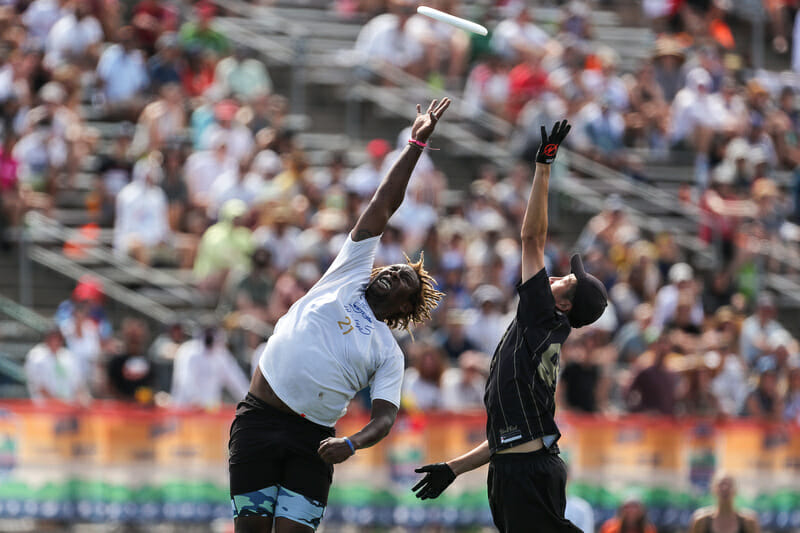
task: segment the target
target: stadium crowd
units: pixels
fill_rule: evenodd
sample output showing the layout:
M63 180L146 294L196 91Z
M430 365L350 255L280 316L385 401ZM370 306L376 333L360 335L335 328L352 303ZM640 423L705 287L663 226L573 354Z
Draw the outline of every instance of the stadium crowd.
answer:
M672 234L644 235L626 216L624 202L612 194L604 210L589 221L575 245L608 288L613 303L598 324L574 332L563 351L561 406L587 412L655 412L669 415L744 416L800 422L800 352L797 342L776 320L775 296L759 290L756 261L762 240L783 241L797 231L797 206L789 205L771 176L776 169L794 169L800 129L794 76L752 72L732 59L732 46L718 30L709 41L694 25L659 37L652 57L635 73L620 73L615 52L592 46L587 4L570 1L554 34L535 26L535 12L520 2L506 2L488 41L464 41L464 35L413 16L407 0L390 0L387 11L366 24L355 45L437 83L463 89L466 105L510 119L517 125L510 141L521 161L507 176L490 166L481 168L467 191L452 191L428 154L418 164L406 200L382 240L377 262L386 264L425 252L426 264L447 294L429 329L417 330L402 343L408 360L404 399L407 409L480 409L488 361L509 319L519 267L518 228L531 181L530 154L537 125L567 115L575 124L571 147L602 162L632 171L638 168L634 148L664 157L678 149L695 152L695 177L685 201L698 203L705 215L699 235L719 248L720 266L706 275L688 265ZM143 0L131 7L85 0L36 0L2 7L0 89L3 111L0 181L5 225L18 225L27 209L52 210L54 196L75 185L76 176L89 159L94 177L85 205L97 225L114 227L113 249L151 265L193 269L198 289L219 297L219 321L192 328L182 323L157 333L136 317L111 325L103 309L102 287L93 279L82 280L56 314L56 325L26 361L31 396L87 402L92 396L209 407L244 394L253 355L263 340L254 335L228 340L224 331L252 316L271 325L321 276L396 153L393 142L377 138L367 144L367 161L350 171L346 153L331 153L328 166L312 169L287 122L287 99L275 93L264 63L214 29L215 4L199 1L186 21L175 3ZM549 272L565 274L571 245L553 230L547 255ZM186 367L208 366L206 386L187 383ZM90 118L116 123L106 146ZM719 3L702 20L717 28ZM387 45L399 30L404 46ZM400 131L398 147L409 135Z
M361 3L342 0L336 5L341 17L360 11L377 14L360 33L354 48L419 75L435 86L461 92L478 134L508 143L520 162L506 175L490 165L480 168L467 191L453 191L427 151L416 168L407 198L383 236L376 264L395 263L424 252L425 264L447 295L428 326L400 339L407 361L403 402L407 410L481 410L489 360L513 312L520 254L518 231L529 190L539 125L565 117L575 124L568 146L637 179L648 180L642 157L666 159L677 153L691 153L695 167L681 197L704 213L698 235L718 250L719 264L708 273L690 266L672 234L645 235L628 218L623 200L613 194L572 243L552 224L546 266L554 276L569 272L569 251L579 248L589 269L606 284L612 302L599 322L574 332L562 350L559 408L589 413L655 413L668 416L741 417L800 424L800 344L777 320L776 296L760 289L763 244L800 242L800 174L781 179L800 164L800 83L794 73L751 70L737 50L722 1L644 2L659 34L652 56L634 72L622 72L616 52L593 44L589 3L567 2L558 26L547 31L536 24L536 10L512 0L483 15L492 32L487 39L474 38L413 15L415 4L406 0ZM274 92L269 73L251 50L233 44L213 26L217 5L200 0L186 17L176 2L145 0L132 4L87 0L21 0L0 5L0 104L2 111L0 162L0 237L30 210L53 211L57 195L72 188L89 160L93 179L85 204L95 224L114 228L113 249L149 265L192 269L198 290L219 298L218 321L174 324L164 331L152 331L145 320L131 316L113 325L105 306L102 284L91 278L82 279L56 313L53 326L24 362L31 397L87 404L94 398L112 398L148 405L212 408L243 397L264 337L228 333L252 317L271 325L323 274L409 133L368 142L365 162L351 170L347 153L331 152L326 167L312 168L287 119L288 99ZM481 127L484 112L500 116L515 125L508 140ZM775 51L786 53L790 44L783 10L773 18ZM627 502L616 527L630 515L647 530L641 503ZM457 1L441 0L433 6L456 11ZM112 131L99 132L91 121L114 123Z

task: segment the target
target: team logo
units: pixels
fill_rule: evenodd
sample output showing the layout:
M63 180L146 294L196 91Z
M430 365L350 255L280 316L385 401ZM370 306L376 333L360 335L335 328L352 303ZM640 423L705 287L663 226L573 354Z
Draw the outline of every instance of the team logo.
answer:
M544 147L543 152L544 155L550 157L555 156L558 146L557 144L549 144Z

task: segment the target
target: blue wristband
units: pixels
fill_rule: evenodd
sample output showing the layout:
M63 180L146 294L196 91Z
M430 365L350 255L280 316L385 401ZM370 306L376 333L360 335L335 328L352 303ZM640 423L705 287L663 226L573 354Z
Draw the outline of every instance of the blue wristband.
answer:
M350 439L348 437L344 437L344 441L348 444L354 456L355 452L356 451L354 446Z

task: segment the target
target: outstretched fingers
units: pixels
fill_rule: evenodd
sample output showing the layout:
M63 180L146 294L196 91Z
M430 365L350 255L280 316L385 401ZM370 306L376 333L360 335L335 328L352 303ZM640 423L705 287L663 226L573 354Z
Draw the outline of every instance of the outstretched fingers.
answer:
M438 101L439 100L436 99L432 100L426 112L428 114L432 113L435 108Z
M546 128L543 124L539 127L541 128L542 144L547 144L548 138Z
M421 114L421 108L420 104L416 104L416 109L417 115Z
M449 106L452 101L446 96L436 107L433 112L433 116L438 120Z

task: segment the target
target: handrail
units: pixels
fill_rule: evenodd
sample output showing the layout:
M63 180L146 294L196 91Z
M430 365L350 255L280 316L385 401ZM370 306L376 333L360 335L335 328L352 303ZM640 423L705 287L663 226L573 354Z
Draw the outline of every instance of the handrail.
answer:
M167 326L176 322L178 317L175 312L150 299L127 288L97 273L75 263L55 252L48 250L41 246L35 245L29 249L29 258L78 282L83 276L90 275L102 282L104 293L113 299L135 310L145 316L152 318L161 324Z
M0 312L34 330L39 333L45 333L50 327L51 323L48 319L36 312L1 294L0 295Z
M148 284L153 284L173 296L191 305L195 305L201 303L197 293L193 294L194 288L188 287L186 283L174 276L142 264L132 259L116 255L108 248L100 244L92 245L83 250L89 256L114 266L129 275ZM63 243L73 240L83 239L79 231L63 226L59 222L39 213L31 211L26 216L26 223L32 232L41 232ZM184 290L175 290L175 285L184 287Z

